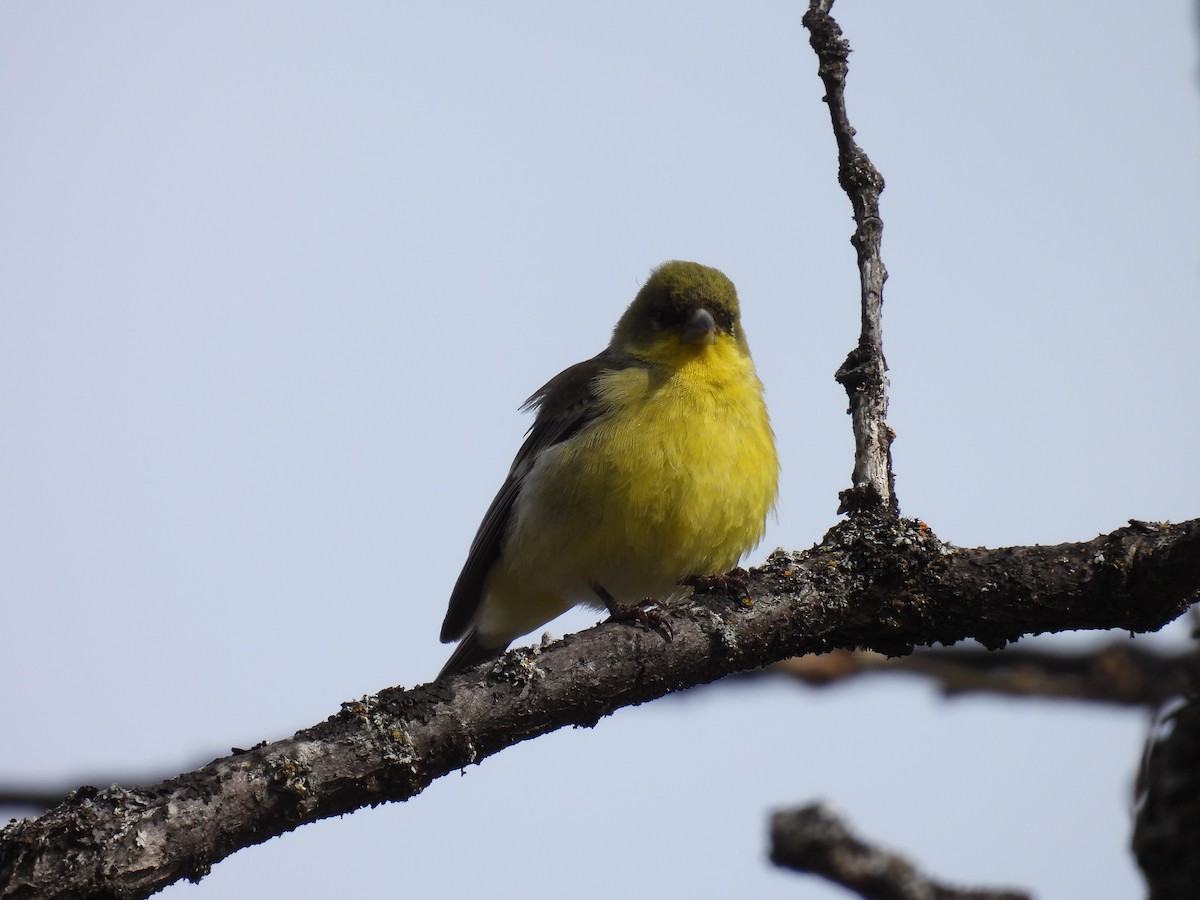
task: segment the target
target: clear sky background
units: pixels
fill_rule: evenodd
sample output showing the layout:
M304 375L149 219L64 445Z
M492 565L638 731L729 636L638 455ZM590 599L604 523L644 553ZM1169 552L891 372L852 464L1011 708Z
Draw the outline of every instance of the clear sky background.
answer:
M851 429L833 372L856 340L859 314L849 204L836 182L835 148L798 2L611 3L9 2L0 5L0 655L0 778L46 784L166 775L324 719L344 700L433 677L449 651L436 640L446 600L474 531L529 423L516 406L559 369L596 352L650 268L670 257L722 267L738 285L784 464L778 516L752 563L773 547L808 548L830 526L851 466ZM1200 515L1196 336L1200 328L1197 31L1192 3L984 3L841 0L834 9L853 47L848 100L860 140L885 176L886 338L900 503L962 546L1079 541L1135 518L1180 520ZM897 847L944 879L1028 886L1049 899L1139 897L1143 889L1127 850L1131 780L1147 724L1142 714L1042 702L942 700L920 683L875 681L817 694L785 683L713 686L528 743L436 784L415 800L323 822L234 855L199 884L169 887L169 900L286 896L844 897L838 889L770 869L764 857L771 808L828 798L866 835ZM577 613L550 626L558 634L597 619Z

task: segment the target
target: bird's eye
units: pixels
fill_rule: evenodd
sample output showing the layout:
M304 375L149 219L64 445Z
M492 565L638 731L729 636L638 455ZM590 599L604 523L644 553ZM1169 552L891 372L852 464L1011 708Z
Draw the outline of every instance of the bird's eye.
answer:
M675 329L681 326L686 318L686 311L682 307L674 305L669 305L657 308L653 315L654 321L660 328L667 329Z
M719 307L714 310L710 307L716 324L719 330L723 333L732 333L734 325L734 317L732 311L728 309Z

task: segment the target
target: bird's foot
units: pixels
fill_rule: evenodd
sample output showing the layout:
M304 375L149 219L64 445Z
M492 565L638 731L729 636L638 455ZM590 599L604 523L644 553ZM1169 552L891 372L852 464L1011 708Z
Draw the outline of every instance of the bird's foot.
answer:
M680 584L693 587L697 593L721 593L743 595L747 592L749 584L749 573L745 568L736 567L727 573L690 576L681 579Z
M594 583L590 586L604 603L613 621L635 621L640 622L658 633L667 641L673 640L673 629L670 619L660 606L655 598L648 597L637 603L620 603L601 585Z

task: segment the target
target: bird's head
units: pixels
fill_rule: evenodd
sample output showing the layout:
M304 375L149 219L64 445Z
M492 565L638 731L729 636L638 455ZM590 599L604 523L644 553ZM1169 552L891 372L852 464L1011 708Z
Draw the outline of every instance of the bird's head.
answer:
M737 294L733 283L719 270L693 262L669 261L655 270L617 323L609 348L614 351L665 364L678 364L694 358L716 343L733 342L743 351L747 347L741 327Z

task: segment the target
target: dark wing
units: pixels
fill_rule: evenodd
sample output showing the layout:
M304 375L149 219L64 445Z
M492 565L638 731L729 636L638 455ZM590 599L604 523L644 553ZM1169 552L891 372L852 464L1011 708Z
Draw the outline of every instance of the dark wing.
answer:
M524 479L541 451L576 434L600 413L593 383L599 374L631 364L605 350L597 356L566 369L541 388L522 405L522 411L536 407L537 415L498 493L490 505L472 542L467 559L452 591L440 638L442 642L458 640L463 636L482 601L485 581L500 552L513 507Z

